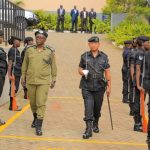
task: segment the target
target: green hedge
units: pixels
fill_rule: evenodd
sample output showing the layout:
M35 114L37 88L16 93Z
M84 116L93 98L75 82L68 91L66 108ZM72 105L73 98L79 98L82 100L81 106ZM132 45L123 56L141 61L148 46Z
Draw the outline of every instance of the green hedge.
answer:
M122 45L125 40L132 40L132 39L141 35L143 35L150 36L150 25L149 25L147 20L142 17L129 16L128 18L127 18L116 27L115 27L113 31L108 34L108 36L111 40L115 41L117 45Z
M38 24L32 28L38 29L37 28L48 30L54 30L56 29L57 19L57 14L51 14L42 10L36 10L38 11L34 11L34 12L37 16L39 20L39 24ZM100 21L99 19L95 19L94 21L96 28L96 32L99 33L108 33L110 30L110 19L109 19L106 21ZM66 30L70 30L71 28L71 16L68 14L66 14L65 17L65 22L64 29ZM82 20L78 19L78 30L82 29L81 28L81 21ZM89 27L89 22L88 24L88 29Z

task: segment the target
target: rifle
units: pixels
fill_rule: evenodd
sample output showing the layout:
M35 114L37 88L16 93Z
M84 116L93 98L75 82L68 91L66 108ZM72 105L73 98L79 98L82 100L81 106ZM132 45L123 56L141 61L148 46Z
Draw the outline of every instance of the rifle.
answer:
M142 117L142 124L143 132L146 133L147 133L147 130L148 120L145 114L145 92L141 90L140 93L140 113ZM143 87L143 79L145 75L145 57L144 55L143 62L143 69L142 78L141 87Z

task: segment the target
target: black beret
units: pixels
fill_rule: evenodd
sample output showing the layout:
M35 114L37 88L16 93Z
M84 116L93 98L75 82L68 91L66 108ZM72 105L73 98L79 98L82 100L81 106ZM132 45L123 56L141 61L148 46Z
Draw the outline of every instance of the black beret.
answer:
M132 44L134 42L131 40L128 40L124 41L124 44Z
M47 39L48 35L47 32L46 32L42 30L39 30L35 32L35 36L39 35L37 34L41 34L44 35Z
M1 29L0 31L0 36L3 36L4 34L4 33Z
M29 41L33 41L33 38L31 37L26 37L24 41L25 44L29 42Z
M136 39L139 40L143 42L149 41L150 39L150 37L144 36L140 36Z
M15 40L17 40L21 41L21 39L15 36L11 36L11 37L8 41L9 44L12 45L14 41Z
M99 37L95 36L91 37L89 40L88 38L88 42L99 42L100 41Z

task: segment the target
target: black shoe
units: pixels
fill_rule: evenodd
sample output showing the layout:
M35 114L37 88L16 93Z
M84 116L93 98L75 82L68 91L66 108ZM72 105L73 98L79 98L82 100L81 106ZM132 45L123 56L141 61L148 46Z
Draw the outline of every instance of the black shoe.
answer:
M83 135L83 139L90 139L88 138L92 137L92 122L90 121L86 121L86 130L84 134Z
M139 132L143 132L142 126L140 122L139 124L135 124L134 127L134 131Z
M147 138L146 142L148 146L148 150L150 150L150 137L147 137Z
M42 130L42 126L43 120L41 119L36 119L36 135L38 136L42 136L43 135Z
M34 119L31 125L31 128L35 128L36 126L37 113L33 113L33 115Z
M134 116L134 111L132 110L131 109L129 114L130 116Z
M100 119L95 119L95 121L93 123L93 132L98 133L99 133L98 120Z

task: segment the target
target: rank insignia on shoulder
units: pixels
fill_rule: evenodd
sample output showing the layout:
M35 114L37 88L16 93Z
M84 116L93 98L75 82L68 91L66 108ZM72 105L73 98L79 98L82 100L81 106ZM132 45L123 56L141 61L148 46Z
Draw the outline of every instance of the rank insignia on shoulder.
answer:
M48 45L45 46L45 47L53 52L55 52L55 49L52 47Z
M143 56L140 55L139 58L139 60L143 60Z

